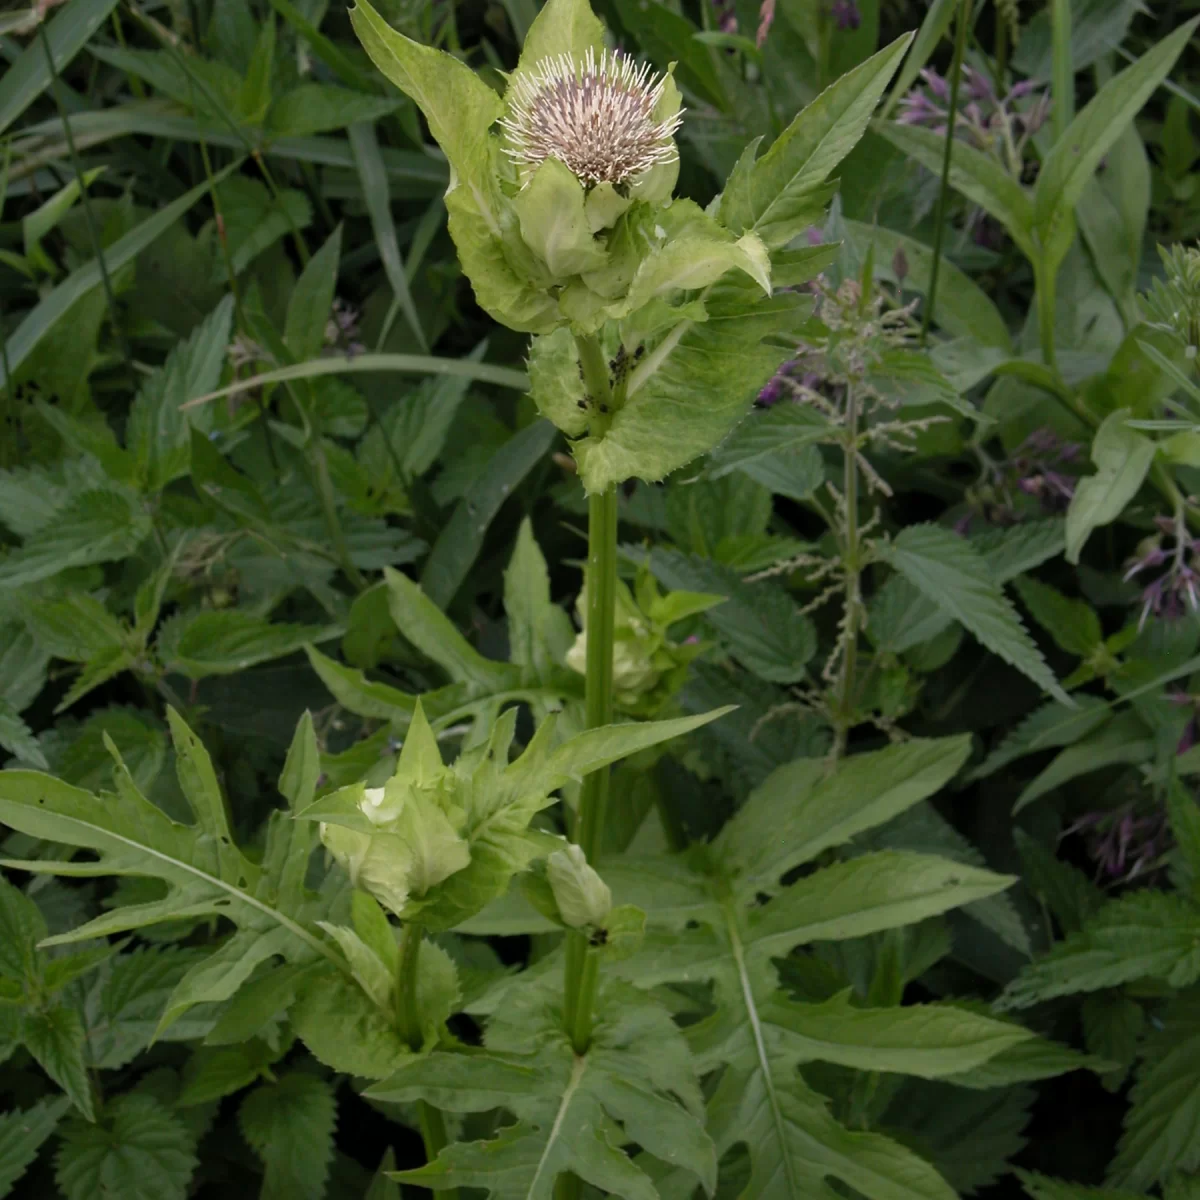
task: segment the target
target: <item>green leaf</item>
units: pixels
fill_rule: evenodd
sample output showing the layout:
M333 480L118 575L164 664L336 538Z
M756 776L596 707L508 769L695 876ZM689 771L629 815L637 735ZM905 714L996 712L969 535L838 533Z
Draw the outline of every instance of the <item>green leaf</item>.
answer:
M71 310L75 303L102 283L99 263L91 261L75 270L27 313L9 337L0 360L0 387L7 383L10 373L15 376L42 339ZM104 258L108 273L114 274L127 265L175 224L198 200L209 192L211 184L206 180L156 212L105 249ZM216 172L212 185L225 178L241 164L239 160ZM74 3L54 21L80 11ZM85 3L85 7L101 8L105 5ZM26 52L36 53L38 48L30 46ZM13 76L10 71L5 78L5 83Z
M324 346L326 327L331 317L341 255L342 230L340 224L305 266L288 298L284 337L288 349L297 361L303 361L317 357ZM192 396L210 391L216 380L211 384L193 389Z
M1076 697L1074 709L1058 701L1051 701L1034 710L1006 734L998 745L990 751L984 761L970 770L965 777L967 782L987 777L1026 755L1073 744L1097 729L1110 719L1110 706L1100 697L1081 695Z
M1015 587L1022 601L1036 622L1049 634L1061 650L1080 657L1086 657L1103 644L1103 631L1098 615L1086 601L1067 597L1056 589L1032 577L1024 576L1015 580Z
M421 586L433 603L443 607L450 603L480 552L489 526L506 500L546 454L556 437L556 431L548 421L536 421L517 433L500 447L467 490L435 542L421 574Z
M282 138L297 138L376 121L396 111L401 102L384 97L366 94L336 85L317 83L303 83L281 95L272 103L265 124L270 136Z
M552 602L548 567L534 536L531 522L525 517L520 526L515 547L504 577L504 603L509 636L510 661L532 669L544 679L562 663L575 638L575 631L566 612Z
M1127 408L1110 413L1099 428L1092 443L1091 456L1098 469L1097 474L1080 479L1067 512L1067 561L1076 564L1084 545L1094 529L1117 519L1140 489L1154 459L1156 448L1153 441L1127 426L1131 413Z
M388 282L392 289L395 303L402 310L422 352L428 353L428 342L413 299L407 273L401 257L397 233L391 208L391 200L386 168L373 121L367 117L349 125L348 135L376 243Z
M1078 932L1094 914L1101 909L1105 901L1105 894L1080 868L1056 858L1052 851L1020 829L1013 829L1014 841L1021 857L1026 885L1037 900L1046 906L1066 934Z
M716 1182L716 1156L699 1117L700 1099L682 1036L665 1011L617 981L605 982L598 997L593 1041L585 1055L575 1055L546 994L558 981L525 987L488 1025L487 1054L477 1059L441 1054L434 1069L422 1058L371 1091L392 1100L427 1099L453 1111L481 1111L501 1103L519 1118L491 1141L453 1144L425 1167L398 1174L399 1180L439 1190L462 1186L482 1187L497 1200L550 1200L556 1180L569 1171L607 1194L634 1200L653 1200L658 1194L647 1175L618 1147L621 1141L633 1142L657 1158L684 1166L710 1193Z
M1032 1088L1014 1087L965 1094L951 1083L906 1080L885 1112L882 1125L920 1148L960 1195L975 1195L1008 1173L1010 1160L1027 1145L1023 1132L1029 1122L1035 1094Z
M234 306L232 296L226 296L210 315L196 327L188 338L174 345L164 365L143 384L131 406L126 429L126 447L136 460L139 481L146 492L157 492L186 472L189 465L192 428L206 434L212 426L212 408L181 410L181 406L194 395L206 392L217 386L225 361L231 331Z
M859 141L878 102L912 39L907 34L841 77L801 112L759 161L754 162L755 143L748 147L731 176L719 206L720 222L736 233L754 230L770 248L784 246L819 214L826 202L825 179Z
M1118 1149L1109 1169L1109 1177L1115 1184L1141 1192L1155 1183L1163 1183L1175 1172L1193 1172L1200 1168L1200 1143L1195 1134L1200 1125L1200 1079L1194 1066L1200 1053L1200 1002L1194 994L1178 998L1163 1013L1162 1028L1146 1043L1130 1097L1131 1103Z
M997 1003L1000 1008L1021 1008L1059 996L1088 992L1146 978L1162 980L1174 987L1186 987L1200 977L1200 913L1181 897L1159 891L1140 891L1110 902L1077 933L1073 934L1040 959L1027 967L1005 990Z
M257 1088L246 1097L239 1110L239 1120L244 1137L263 1161L265 1172L261 1200L322 1200L332 1156L336 1109L333 1089L328 1082L305 1072L293 1071Z
M706 612L706 620L723 636L731 653L759 678L793 684L807 677L806 666L818 649L814 625L785 589L771 582L744 584L736 572L698 556L656 549L649 560L653 573L668 589L727 596L727 600Z
M406 728L415 709L416 697L383 683L368 680L363 672L333 660L311 646L306 646L305 651L314 670L339 704L351 712L368 718L385 720L401 729Z
M0 133L4 132L51 83L50 63L47 59L47 47L42 44L38 32L14 61L9 61L0 84ZM45 36L55 71L60 73L104 23L115 6L115 0L78 0L58 12L46 25ZM48 14L42 12L40 20Z
M397 1032L393 1016L383 1012L358 984L343 973L328 968L306 977L289 1018L297 1034L317 1060L336 1071L371 1079L383 1078L414 1057L412 1050Z
M31 729L7 701L0 699L0 746L22 761L47 770L48 764L44 754L36 738Z
M184 1124L153 1096L133 1091L110 1101L95 1124L90 1126L77 1121L66 1128L56 1159L56 1180L67 1200L185 1200L190 1179L198 1163L193 1152L194 1137Z
M1156 746L1151 732L1136 711L1125 711L1079 741L1059 752L1048 766L1023 789L1012 807L1014 813L1056 788L1084 775L1123 764L1137 764L1153 760Z
M48 932L45 920L38 906L14 885L0 878L0 976L21 983L35 984L40 980L41 970L39 944Z
M981 643L1063 703L1071 704L1024 627L1017 613L994 580L985 560L973 551L966 539L933 524L905 527L884 552L887 561L944 612L965 626Z
M805 941L857 936L908 923L1000 891L1012 880L933 856L891 852L869 854L815 871L780 891L780 879L798 865L927 796L953 775L969 751L966 738L906 744L844 760L827 783L822 760L795 763L772 776L707 851L676 857L626 859L604 868L616 900L645 907L650 925L642 951L611 968L642 987L712 982L715 1011L688 1026L687 1034L701 1070L725 1069L709 1107L709 1127L720 1155L744 1142L750 1154L751 1176L744 1194L803 1200L838 1195L826 1181L836 1179L872 1200L949 1200L954 1194L925 1161L879 1133L853 1133L839 1125L797 1070L801 1062L824 1061L928 1075L962 1076L952 1046L961 1044L979 1068L1028 1041L1028 1032L1014 1025L1003 1031L988 1017L958 1025L963 1010L857 1008L843 996L823 1004L800 1004L783 998L773 963ZM781 827L802 831L796 852L778 835Z
M1167 75L1195 32L1200 18L1185 23L1155 45L1135 63L1109 80L1074 119L1046 158L1034 189L1034 218L1037 234L1052 269L1057 266L1069 248L1074 231L1074 212L1090 179L1106 154Z
M1144 1193L1134 1193L1106 1188L1096 1188L1054 1179L1031 1172L1019 1170L1016 1173L1031 1200L1144 1200Z
M486 659L469 644L453 624L416 583L401 573L385 568L384 574L388 590L388 606L397 627L408 640L429 658L443 668L453 681L472 684L495 691L512 686L513 674L507 665Z
M66 1099L42 1100L26 1110L15 1109L0 1116L0 1198L9 1195L14 1185L35 1159L41 1147L54 1132L68 1105Z
M502 211L503 202L493 170L493 148L488 130L505 111L502 99L465 64L447 53L418 44L397 32L364 0L358 0L350 15L355 31L375 66L420 107L432 134L452 166L452 180L446 196L450 230L465 273L472 283L480 305L512 329L544 333L556 323L556 301L546 293L533 288L513 268L506 256L501 221L511 223L511 214Z
M765 1017L788 1035L784 1038L789 1054L795 1054L799 1060L832 1062L863 1071L894 1072L928 1079L951 1076L978 1066L1032 1037L1032 1033L1021 1026L988 1018L951 1005L926 1004L893 1009L869 1009L853 1006L845 991L823 1004L803 1004L775 999L764 1008Z
M589 48L598 56L604 48L604 28L586 0L548 0L530 26L525 36L516 74L529 72L544 59L567 55L582 63Z
M85 1031L78 1013L72 1008L61 1006L55 1008L27 1011L22 1018L21 1037L25 1047L38 1064L64 1092L89 1121L93 1119L94 1110L91 1083L87 1075L84 1052Z
M54 576L69 568L118 560L132 553L150 533L151 525L149 514L128 494L108 489L83 492L59 514L51 524L26 540L24 545L0 559L0 592Z
M743 275L725 277L705 295L706 321L685 320L648 338L644 356L629 376L625 402L602 437L584 437L572 445L588 493L634 477L653 482L712 448L750 408L754 397L789 354L782 339L792 339L802 312L810 308L810 299L790 294L764 298L760 288Z
M782 890L774 903L756 920L752 915L746 936L756 951L781 957L793 946L814 941L843 940L909 924L995 894L1016 883L1016 877L1002 875L935 856L883 850L827 867Z
M306 710L298 723L278 784L280 793L287 798L293 811L303 808L313 800L320 776L320 751L313 724L311 713Z
M1030 196L1017 180L992 156L965 143L956 140L948 178L951 187L984 210L1003 225L1015 243L1032 262L1036 257L1036 248L1032 238L1034 207ZM941 178L946 137L929 129L881 121L875 123L874 129L901 151Z
M269 621L242 608L200 611L177 619L164 626L155 646L166 667L193 679L237 673L255 665L292 654L315 642L327 641L342 634L341 628L298 625Z
M939 791L959 771L970 751L969 738L958 737L930 740L916 739L842 760L834 774L827 775L822 759L799 759L775 770L719 833L715 846L726 871L736 880L739 894L745 897L778 889L780 879L790 870L884 822ZM782 821L797 835L782 841L777 835Z
M197 819L194 825L177 824L145 797L120 759L114 773L115 791L99 797L46 775L27 771L0 772L0 821L30 836L97 852L95 860L5 860L3 865L34 872L87 878L114 875L147 876L167 884L166 894L159 899L116 907L68 933L49 939L53 943L78 941L167 921L222 915L237 924L240 932L189 971L178 985L162 1020L167 1024L196 1002L229 999L259 963L277 955L302 964L320 957L341 961L307 922L323 914L304 887L305 872L314 847L315 830L277 813L268 822L261 865L250 861L232 841L215 774L205 750L175 714L171 713L180 784Z

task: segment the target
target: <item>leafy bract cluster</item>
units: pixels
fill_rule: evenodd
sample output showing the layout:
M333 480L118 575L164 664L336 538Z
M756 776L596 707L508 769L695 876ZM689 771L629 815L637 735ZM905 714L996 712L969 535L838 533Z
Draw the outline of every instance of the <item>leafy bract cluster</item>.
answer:
M531 352L532 392L542 412L572 438L586 488L592 492L633 476L655 480L714 445L746 410L757 390L784 358L806 300L796 295L772 296L772 268L786 263L786 245L819 217L832 192L826 176L857 141L906 45L904 38L841 79L797 119L758 162L756 140L742 157L722 197L705 211L691 200L671 198L679 163L663 143L675 126L681 98L670 75L645 96L658 137L639 172L583 165L596 156L576 142L648 79L604 48L602 25L584 0L550 0L534 20L503 98L460 62L397 33L363 0L351 11L355 29L378 68L419 105L453 170L446 201L459 258L482 307L510 328L539 335ZM574 340L599 339L582 355Z
M661 593L649 568L644 566L638 573L634 589L617 579L615 597L613 664L614 701L620 709L633 715L651 716L660 711L684 683L689 663L710 647L694 636L680 642L669 638L670 627L722 603L724 596L684 591ZM578 598L577 609L583 628L565 658L566 665L580 674L586 674L587 634L586 627L587 585Z

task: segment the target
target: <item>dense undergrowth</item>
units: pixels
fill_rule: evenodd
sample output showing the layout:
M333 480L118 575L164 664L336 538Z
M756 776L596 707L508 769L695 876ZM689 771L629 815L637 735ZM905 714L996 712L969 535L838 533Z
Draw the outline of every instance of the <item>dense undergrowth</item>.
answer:
M1200 1199L1200 367L1200 73L1194 3L834 0L585 0L360 0L352 12L323 0L41 0L0 17L0 1198L394 1200L401 1195L919 1200ZM614 122L598 141L571 104L582 93Z

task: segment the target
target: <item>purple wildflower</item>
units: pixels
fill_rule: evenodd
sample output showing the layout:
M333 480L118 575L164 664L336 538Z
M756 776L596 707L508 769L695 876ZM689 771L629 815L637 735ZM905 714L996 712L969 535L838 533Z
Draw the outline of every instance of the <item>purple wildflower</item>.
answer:
M838 30L842 32L857 30L861 24L861 16L857 4L852 0L832 0L830 7L830 13Z
M1138 815L1132 802L1113 810L1095 811L1086 814L1065 830L1063 836L1073 833L1085 834L1089 855L1096 864L1098 875L1111 881L1127 883L1153 869L1171 846L1169 823L1161 810L1145 815Z

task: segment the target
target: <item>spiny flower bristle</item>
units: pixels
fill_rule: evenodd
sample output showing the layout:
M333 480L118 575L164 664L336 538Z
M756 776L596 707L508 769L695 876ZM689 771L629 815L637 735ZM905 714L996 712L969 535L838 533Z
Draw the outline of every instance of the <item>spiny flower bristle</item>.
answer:
M651 74L649 65L637 66L629 56L605 50L598 60L590 48L580 67L569 53L545 59L515 80L510 93L510 115L500 123L509 137L508 156L519 165L535 168L550 156L561 160L587 187L603 182L623 184L656 164L672 162L678 156L673 137L681 122L681 114L656 122L653 112L665 89L666 77Z

